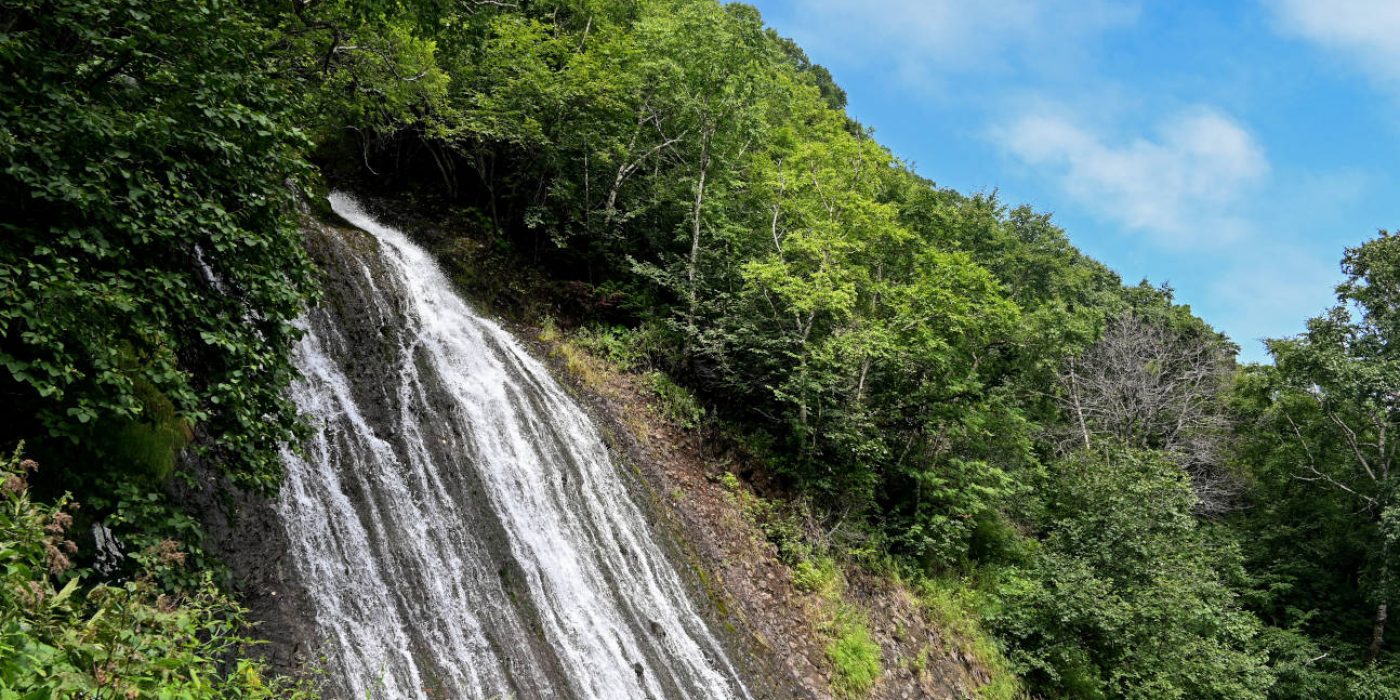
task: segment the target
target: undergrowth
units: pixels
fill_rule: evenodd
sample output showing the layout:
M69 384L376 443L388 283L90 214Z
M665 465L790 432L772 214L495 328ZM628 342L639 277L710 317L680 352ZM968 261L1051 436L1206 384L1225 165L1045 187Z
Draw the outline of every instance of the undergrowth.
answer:
M773 545L778 559L789 567L793 588L816 599L826 620L819 626L826 639L825 654L831 665L831 691L841 698L862 698L870 692L883 672L882 648L872 637L864 612L845 599L846 579L838 560L867 561L876 570L900 580L900 567L858 545L849 552L812 532L813 516L802 502L763 498L744 485L735 474L726 471L715 477L747 519L755 525L765 540ZM652 409L665 420L681 428L695 429L704 423L706 412L692 394L662 371L655 332L645 328L636 330L613 326L586 326L566 333L551 318L543 320L538 336L569 373L587 386L598 388L606 382L608 373L629 373L643 378L643 387L653 396ZM913 585L926 615L955 649L985 671L990 680L976 691L978 700L1021 700L1027 696L993 637L981 626L984 599L969 582L919 576ZM904 662L920 673L929 665L930 649L924 647L918 655Z
M647 386L655 397L657 410L668 420L679 427L692 430L700 427L704 420L706 413L705 409L688 390L672 381L668 375L653 370L646 375Z
M867 625L847 609L844 613L852 619L843 619L839 614L832 633L832 639L827 648L827 655L832 663L832 687L838 696L849 698L860 698L869 693L882 673L881 649L872 639Z
M576 339L561 332L552 318L546 317L542 323L537 337L549 346L549 353L561 361L566 372L590 388L597 389L602 387L606 378L602 363L588 352Z
M653 407L660 416L677 427L687 430L698 430L705 422L707 410L689 390L673 381L668 374L655 368L670 361L667 357L661 329L652 325L636 329L614 326L590 325L564 334L552 318L544 318L538 338L550 346L550 353L561 360L566 371L589 387L597 389L604 385L609 371L619 373L641 373L643 385L651 396Z
M175 540L166 540L132 555L139 566L131 577L121 581L96 581L93 573L72 565L80 550L70 537L77 505L66 495L50 505L32 499L28 479L40 467L32 460L22 459L18 450L8 458L0 458L0 699L106 698L180 700L246 699L251 700L309 700L314 694L304 686L270 675L262 663L245 657L254 641L245 637L245 610L219 590L208 571L189 585L170 585L185 578L171 573L186 568L187 551Z
M825 651L831 666L831 689L841 698L860 698L866 696L881 676L883 668L881 647L871 636L867 621L859 608L845 599L846 580L835 556L813 542L806 525L810 516L799 504L760 497L745 487L732 472L724 472L717 479L744 514L775 548L778 559L790 567L791 582L798 591L815 597L826 619L820 627L827 640Z
M984 618L987 601L972 583L962 580L928 577L919 579L914 586L926 615L944 634L945 641L986 671L989 677L988 682L977 691L978 700L1019 700L1028 697L1020 681L1011 668L1002 650L991 633L984 628L980 621Z

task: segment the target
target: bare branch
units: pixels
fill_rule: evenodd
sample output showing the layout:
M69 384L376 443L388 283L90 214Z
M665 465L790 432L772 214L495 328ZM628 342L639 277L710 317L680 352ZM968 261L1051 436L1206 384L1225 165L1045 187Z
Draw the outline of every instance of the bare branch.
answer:
M1222 466L1229 426L1219 401L1232 376L1233 362L1225 348L1211 340L1193 338L1129 312L1111 321L1100 340L1079 356L1066 361L1060 380L1062 409L1073 416L1077 433L1074 441L1089 445L1093 437L1114 439L1144 449L1158 449L1170 455L1191 478L1201 513L1222 513L1232 508L1238 480Z

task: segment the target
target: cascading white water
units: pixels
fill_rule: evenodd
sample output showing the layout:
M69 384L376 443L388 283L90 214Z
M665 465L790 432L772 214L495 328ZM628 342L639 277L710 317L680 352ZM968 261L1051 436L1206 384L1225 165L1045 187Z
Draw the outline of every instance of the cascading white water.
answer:
M309 314L295 359L304 377L292 389L296 401L315 429L303 451L286 453L287 481L278 510L290 539L293 565L309 593L332 687L347 697L428 698L748 698L748 693L657 542L591 420L507 331L472 311L429 255L400 232L371 220L351 197L335 193L329 200L338 214L373 237L351 242L330 234L343 291Z

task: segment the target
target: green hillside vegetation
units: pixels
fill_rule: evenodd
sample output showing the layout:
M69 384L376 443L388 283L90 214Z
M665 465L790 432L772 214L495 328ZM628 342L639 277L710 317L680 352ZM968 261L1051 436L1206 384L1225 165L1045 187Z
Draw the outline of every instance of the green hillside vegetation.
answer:
M183 474L175 452L195 449L240 487L276 491L280 447L300 432L285 394L298 309L316 292L297 229L297 206L332 182L387 197L454 226L463 238L438 242L449 270L456 254L513 262L521 281L462 277L465 285L498 310L539 321L547 314L638 369L696 430L721 430L825 517L851 523L832 555L917 582L945 614L954 600L1013 676L995 681L996 693L1051 698L1400 698L1400 657L1384 626L1399 574L1400 503L1393 474L1400 391L1400 243L1386 233L1345 255L1339 305L1312 320L1303 336L1271 341L1272 366L1236 366L1236 347L1157 285L1128 283L1075 249L1049 216L981 194L954 193L918 175L844 112L845 93L793 43L766 28L752 7L709 0L416 1L0 0L0 372L0 447L24 440L45 469L33 478L33 492L56 504L67 491L84 503L79 525L108 520L132 543L179 541L193 568L165 576L126 570L121 597L90 570L91 552L73 554L79 573L44 566L35 544L50 509L30 502L29 475L6 496L6 580L65 598L37 623L33 600L0 590L0 647L39 649L21 669L0 665L0 697L38 697L57 674L94 673L70 637L102 606L124 606L158 618L170 606L198 627L157 680L122 679L140 697L278 697L247 662L199 687L211 658L236 654L237 607L213 590L193 524L165 494ZM843 695L860 696L880 671L858 629L831 644Z

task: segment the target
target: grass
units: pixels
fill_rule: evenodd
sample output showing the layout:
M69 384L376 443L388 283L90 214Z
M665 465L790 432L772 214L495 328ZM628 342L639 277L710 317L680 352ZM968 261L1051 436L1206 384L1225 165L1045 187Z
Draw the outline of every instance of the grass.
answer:
M596 390L604 386L607 378L607 364L593 356L571 336L567 336L559 330L553 319L546 317L541 324L537 337L541 341L548 345L550 355L561 360L566 372L579 380L585 385Z
M652 357L659 352L655 332L648 328L633 330L612 326L589 326L566 333L560 330L553 319L546 317L541 324L537 339L548 345L550 354L563 362L564 370L590 388L599 389L605 385L610 374L623 374L636 372L650 366ZM706 410L689 390L675 382L662 371L649 370L640 375L646 388L653 398L652 406L661 417L677 427L688 430L698 429L705 421Z
M1018 700L1028 696L1019 679L1011 669L1008 661L993 637L981 624L984 607L981 593L964 581L944 578L926 578L918 582L917 587L920 600L929 619L943 631L948 644L956 646L958 650L987 672L990 681L976 691L978 700Z
M631 371L649 365L649 356L646 345L641 340L645 337L641 331L634 331L618 326L591 325L578 329L571 338L591 354L603 360L619 371Z
M836 568L834 560L828 557L815 557L810 559L803 559L792 567L791 578L794 587L805 593L819 593L826 594L836 586L839 573Z
M801 507L760 497L746 488L732 472L724 472L716 478L747 517L776 548L779 560L788 565L793 586L800 592L816 595L827 621L821 627L827 638L826 655L831 664L831 689L837 697L853 699L865 697L883 673L882 652L878 643L873 640L863 613L844 599L846 584L845 577L833 556L820 552L807 538L803 525L805 514Z
M882 674L881 648L871 638L869 630L864 621L858 619L850 609L846 608L839 614L834 635L827 648L827 655L832 664L832 689L839 696L845 698L862 698L868 694Z
M560 339L561 335L556 323L552 317L545 317L542 322L538 334L538 339L543 342L551 344Z

